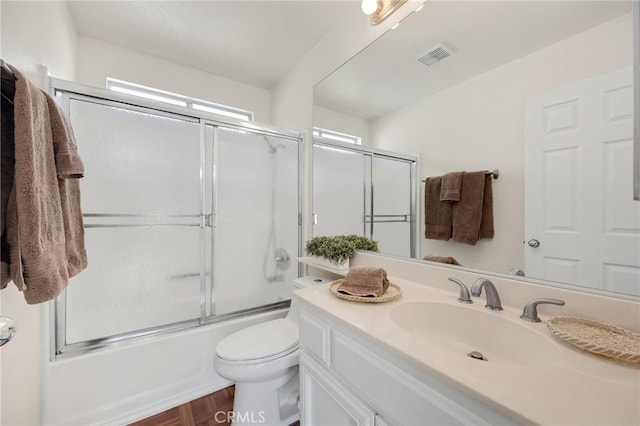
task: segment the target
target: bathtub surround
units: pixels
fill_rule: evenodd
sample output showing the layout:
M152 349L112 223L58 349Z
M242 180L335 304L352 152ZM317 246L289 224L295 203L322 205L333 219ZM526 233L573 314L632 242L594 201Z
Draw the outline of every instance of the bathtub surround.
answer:
M9 280L13 281L23 293L28 304L42 303L57 297L66 287L70 278L76 275L87 266L87 257L84 247L84 234L78 178L83 176L84 170L70 126L55 102L26 79L18 69L10 66L15 78L14 117L14 145L15 165L14 182L5 211L6 235L10 257L9 276L3 276L1 286L5 288Z

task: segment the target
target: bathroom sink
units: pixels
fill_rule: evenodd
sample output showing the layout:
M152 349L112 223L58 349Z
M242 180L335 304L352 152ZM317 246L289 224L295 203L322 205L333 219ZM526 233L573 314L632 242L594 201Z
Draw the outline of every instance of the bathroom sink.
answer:
M523 365L545 364L558 359L559 351L554 341L541 333L547 328L542 325L540 334L517 318L508 318L506 312L494 312L465 305L451 305L443 303L424 303L407 303L394 308L390 314L393 321L400 327L421 341L452 353L452 356L466 356L473 351L481 353L487 362Z

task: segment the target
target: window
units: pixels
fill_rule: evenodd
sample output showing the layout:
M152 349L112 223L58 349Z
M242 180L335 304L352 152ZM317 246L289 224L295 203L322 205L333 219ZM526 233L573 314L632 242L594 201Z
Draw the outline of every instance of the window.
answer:
M147 99L166 103L172 105L184 107L246 121L253 121L253 112L229 106L206 101L177 94L145 86L111 78L107 78L107 89L124 94L141 97Z
M318 137L326 139L332 140L360 145L361 143L361 138L357 136L325 129L317 127L313 127L313 133L314 137Z

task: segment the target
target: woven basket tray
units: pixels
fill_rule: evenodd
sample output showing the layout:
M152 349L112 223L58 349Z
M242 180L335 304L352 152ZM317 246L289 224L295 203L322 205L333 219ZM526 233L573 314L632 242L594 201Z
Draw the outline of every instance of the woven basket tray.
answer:
M355 296L341 293L337 291L338 288L343 281L343 279L340 279L331 283L330 288L331 293L337 297L342 299L356 302L371 303L382 303L391 301L397 299L402 293L401 289L397 285L390 283L389 286L383 295L378 297L367 297Z
M612 325L585 319L570 317L556 317L547 321L547 325L551 332L557 337L583 350L603 356L640 365L640 335L626 329Z

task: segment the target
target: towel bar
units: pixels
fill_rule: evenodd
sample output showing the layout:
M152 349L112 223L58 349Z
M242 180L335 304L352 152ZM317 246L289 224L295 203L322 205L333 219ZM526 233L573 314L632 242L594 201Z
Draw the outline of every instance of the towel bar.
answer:
M485 174L490 175L494 178L493 179L497 180L500 174L499 169L494 169L491 171L486 171ZM423 179L422 182L426 182L426 179Z

